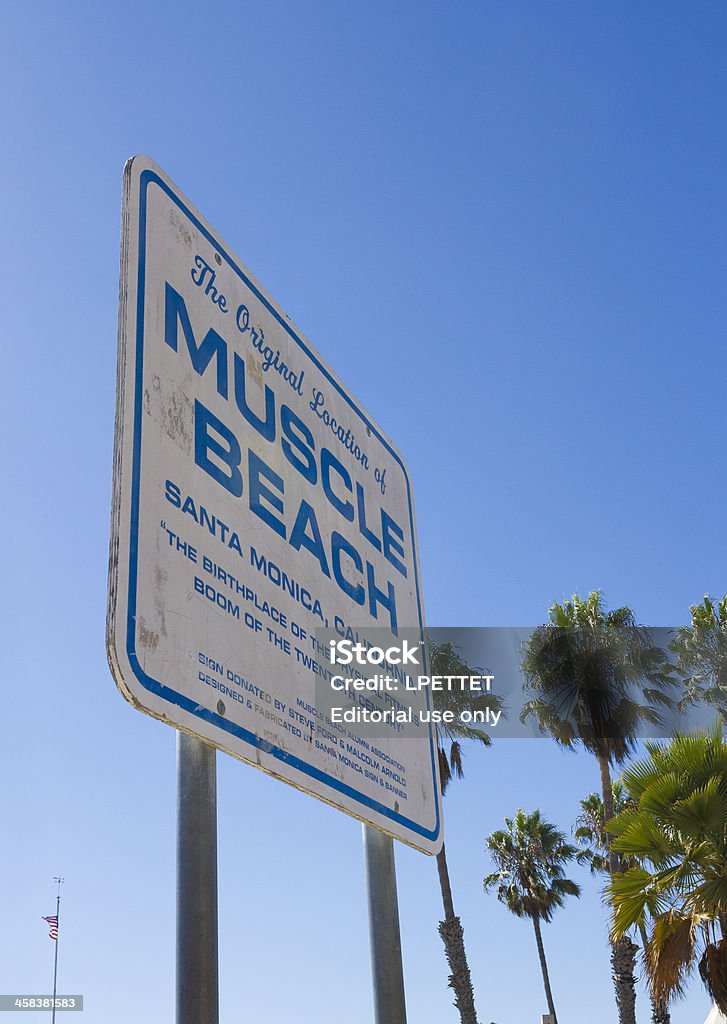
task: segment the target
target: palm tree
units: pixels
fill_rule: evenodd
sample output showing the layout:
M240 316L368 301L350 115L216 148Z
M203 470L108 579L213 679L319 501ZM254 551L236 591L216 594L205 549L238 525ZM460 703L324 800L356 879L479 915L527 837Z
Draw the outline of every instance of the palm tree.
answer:
M462 1024L477 1024L472 981L467 959L461 922L455 912L444 843L436 858L444 911L444 920L440 922L438 930L443 942L450 971L449 984L455 995L454 1004L458 1010ZM463 778L462 740L475 740L488 747L491 743L490 737L483 731L461 722L457 716L453 722L438 725L438 751L441 789L444 796L452 778ZM437 644L429 637L429 660L432 675L477 675L481 673L471 668L464 662L456 645L451 641ZM495 708L499 701L492 695L474 696L470 693L446 690L433 691L434 703L437 710L454 712L456 717L463 709L472 710L475 706Z
M565 877L563 866L577 855L577 849L566 842L565 835L542 817L539 809L528 815L519 808L513 819L505 818L506 829L493 832L485 842L498 870L483 878L485 892L496 887L498 899L516 916L530 918L533 923L549 1012L556 1024L557 1020L541 932L541 921L548 923L557 908L561 907L569 895L580 897L580 885Z
M523 706L521 721L534 717L541 730L569 749L579 743L598 759L605 824L614 816L611 765L623 763L632 747L638 728L643 724L659 725L662 709L672 704L664 689L674 683L665 653L653 644L648 630L636 625L633 612L627 606L607 613L599 592L591 592L585 601L574 595L570 601L550 607L549 623L534 630L524 645L522 659L526 690L538 695ZM635 945L626 934L612 941L611 964L620 1024L635 1024ZM619 872L619 858L608 850L609 871L613 875Z
M727 751L719 726L711 733L677 737L666 743L646 743L647 757L624 772L625 788L632 805L607 824L613 836L612 848L632 861L624 873L613 877L608 890L614 908L613 933L618 938L650 911L656 920L647 951L653 990L665 998L680 993L695 964L711 996L722 1013L727 1013L727 784Z
M679 627L669 647L676 656L676 668L685 681L685 694L679 702L681 709L695 703L705 703L717 709L724 724L727 724L727 595L715 603L706 594L702 602L690 607L691 625Z
M580 864L588 864L592 875L609 875L609 854L608 835L605 828L605 816L603 802L597 793L592 793L585 799L580 801L581 812L575 822L574 838L581 848L577 855L577 859ZM650 987L653 1024L670 1024L670 1015L667 1002L662 996L657 996ZM633 805L627 796L621 779L612 782L613 805L616 816ZM642 944L642 952L647 979L650 981L647 953L649 941L645 920L640 920L637 925ZM622 855L620 861L622 870L626 862ZM632 858L628 863L635 863Z

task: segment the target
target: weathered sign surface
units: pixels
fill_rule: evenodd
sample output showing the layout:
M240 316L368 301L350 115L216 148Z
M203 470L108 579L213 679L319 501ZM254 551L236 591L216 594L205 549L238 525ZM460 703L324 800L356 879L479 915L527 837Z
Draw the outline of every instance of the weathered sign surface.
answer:
M335 636L366 639L369 628L396 641L403 628L424 639L414 512L409 480L401 455L296 327L223 241L152 161L138 156L127 164L124 183L117 415L107 646L112 671L123 694L137 707L431 854L441 846L441 816L434 725L423 724L405 737L393 726L368 739L352 724L335 723L317 706L316 687L325 686L334 671L315 630L329 629ZM428 693L415 693L410 703L426 709Z

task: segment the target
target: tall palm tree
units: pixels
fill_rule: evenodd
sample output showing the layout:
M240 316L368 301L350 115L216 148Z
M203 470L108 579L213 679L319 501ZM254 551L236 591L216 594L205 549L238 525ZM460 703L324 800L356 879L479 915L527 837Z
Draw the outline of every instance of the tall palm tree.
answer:
M580 801L581 812L575 822L574 837L581 848L576 857L579 863L588 865L592 875L609 875L609 841L605 826L605 815L603 802L597 793L591 793L588 797ZM645 919L636 923L642 944L642 954L647 978L649 982L652 1010L652 1024L670 1024L670 1015L667 1002L663 996L655 994L651 987L647 954L649 939ZM613 802L614 812L616 816L633 805L627 795L621 780L615 780L612 785ZM627 862L625 855L621 855L620 863L622 870ZM633 859L629 859L628 863L634 863Z
M577 855L577 849L566 842L565 835L542 817L539 809L528 815L519 808L514 818L505 818L506 829L493 832L486 841L486 848L490 853L497 869L483 879L484 891L496 888L498 898L515 916L531 918L533 924L549 1012L557 1024L557 1019L541 932L541 922L549 922L557 908L561 907L569 895L579 897L581 890L578 884L565 877L564 866Z
M669 647L676 656L676 668L685 681L685 692L679 703L682 708L695 703L705 703L715 708L720 714L723 724L727 725L727 595L716 603L706 594L703 601L690 607L691 625L679 627Z
M473 987L465 949L463 930L460 919L455 913L445 846L444 843L436 858L445 917L439 924L439 932L445 948L445 953L450 969L449 984L455 995L454 1004L458 1010L462 1024L477 1024ZM434 705L438 711L454 711L455 717L451 723L443 723L438 726L438 750L441 789L443 796L453 778L463 778L462 740L474 740L488 747L492 742L488 734L459 720L459 712L497 704L497 697L490 696L475 697L471 694L452 690L433 691ZM468 676L481 674L466 664L455 644L450 641L437 644L429 637L429 660L432 675Z
M613 877L608 890L614 908L613 933L622 936L649 911L656 919L647 951L652 985L664 998L680 993L695 965L718 1009L727 1014L727 788L727 749L718 726L712 733L677 737L667 743L646 743L647 757L624 772L624 783L632 805L608 823L613 849L632 861L624 873Z
M526 690L537 695L522 708L521 721L534 717L541 731L552 736L560 744L571 749L579 743L598 760L605 823L614 816L611 765L623 763L633 745L638 728L644 724L659 725L662 709L672 704L665 690L674 683L665 653L653 644L648 630L636 625L633 612L627 607L606 612L600 592L591 592L584 601L575 595L568 601L550 607L549 623L533 631L523 646L522 663ZM620 1024L635 1024L635 945L625 934L611 942L612 973ZM613 875L619 872L619 857L608 849L609 872Z

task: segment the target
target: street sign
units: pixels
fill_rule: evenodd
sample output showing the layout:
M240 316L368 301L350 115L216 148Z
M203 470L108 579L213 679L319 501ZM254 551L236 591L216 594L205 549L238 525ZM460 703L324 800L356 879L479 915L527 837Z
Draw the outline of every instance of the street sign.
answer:
M315 695L330 681L332 670L320 632L367 643L368 633L396 642L403 629L423 642L424 627L411 485L401 455L288 317L158 166L144 156L128 162L124 176L116 435L107 639L110 666L120 690L134 706L259 768L430 854L441 847L441 805L434 724L363 734L355 723L333 723ZM427 691L407 697L416 714L430 705Z

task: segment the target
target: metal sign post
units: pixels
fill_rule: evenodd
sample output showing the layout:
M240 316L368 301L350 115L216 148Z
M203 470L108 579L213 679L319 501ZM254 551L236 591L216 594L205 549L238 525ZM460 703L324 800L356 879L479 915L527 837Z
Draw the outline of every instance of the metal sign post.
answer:
M177 738L177 854L176 1024L219 1024L218 991L217 864L216 780L216 752L213 747L189 735L179 732Z
M406 1015L400 931L394 857L393 840L366 824L362 825L369 914L370 943L374 997L375 1024L406 1024Z

